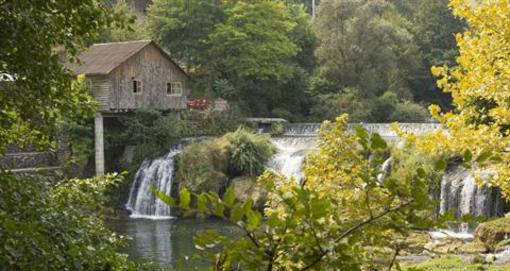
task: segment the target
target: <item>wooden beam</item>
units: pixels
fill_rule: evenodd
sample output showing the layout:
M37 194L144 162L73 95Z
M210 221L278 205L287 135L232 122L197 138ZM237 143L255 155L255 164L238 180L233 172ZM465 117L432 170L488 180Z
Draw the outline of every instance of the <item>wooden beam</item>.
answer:
M100 177L103 177L105 172L104 165L104 144L103 115L99 112L97 112L94 117L94 121L95 143L95 165L96 175Z

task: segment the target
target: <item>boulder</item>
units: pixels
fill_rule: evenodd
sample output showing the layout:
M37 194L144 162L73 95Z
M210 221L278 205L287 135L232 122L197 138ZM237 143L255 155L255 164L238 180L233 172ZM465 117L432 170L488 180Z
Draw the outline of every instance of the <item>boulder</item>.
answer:
M447 238L442 240L434 240L424 245L425 249L432 252L442 254L478 254L487 252L487 250L483 243L476 241L467 241L459 239L451 238Z
M231 180L230 185L234 190L235 194L237 200L241 201L245 201L251 199L254 203L254 207L258 209L258 210L262 210L266 201L267 197L267 192L265 192L257 181L254 177L243 176L241 177L237 177Z
M475 240L480 242L484 244L485 248L489 251L494 252L498 248L498 244L505 244L510 237L510 217L506 217L500 218L480 224L475 231Z
M178 161L176 178L180 189L185 187L192 192L196 193L209 192L213 192L220 194L225 188L228 181L228 176L226 175L228 160L228 156L225 141L220 139L211 139L199 143L190 145L183 149Z

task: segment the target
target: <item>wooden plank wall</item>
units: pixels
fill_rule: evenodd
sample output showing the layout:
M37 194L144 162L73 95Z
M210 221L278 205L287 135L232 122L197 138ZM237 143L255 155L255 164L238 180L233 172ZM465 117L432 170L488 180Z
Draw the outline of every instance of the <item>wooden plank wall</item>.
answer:
M186 98L189 92L186 75L175 65L163 55L159 49L150 44L110 73L110 78L112 89L110 96L110 109L115 110L129 110L141 108L151 108L164 110L171 109L185 109L187 100ZM178 97L167 95L166 90L166 84L177 81L181 82L183 89L183 95ZM143 92L139 94L133 92L132 87L134 79L142 81L143 85Z
M98 77L90 77L90 87L92 90L93 97L96 99L99 104L99 111L108 111L112 107L111 100L111 83L108 77L104 76Z

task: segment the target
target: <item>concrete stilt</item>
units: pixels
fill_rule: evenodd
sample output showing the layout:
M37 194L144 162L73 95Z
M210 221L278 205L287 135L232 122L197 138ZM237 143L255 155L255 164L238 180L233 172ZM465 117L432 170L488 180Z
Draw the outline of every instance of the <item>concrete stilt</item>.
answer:
M95 127L94 125L95 139L95 165L96 175L100 177L104 176L105 171L104 168L104 140L103 121L103 117L101 113L97 112L94 117L94 121Z

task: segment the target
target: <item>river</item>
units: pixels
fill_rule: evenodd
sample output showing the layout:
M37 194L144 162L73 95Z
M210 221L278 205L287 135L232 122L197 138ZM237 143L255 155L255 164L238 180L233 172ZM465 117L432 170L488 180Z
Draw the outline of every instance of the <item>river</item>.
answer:
M192 256L198 252L193 243L193 236L199 232L209 230L217 230L221 233L227 235L235 235L238 231L236 227L224 221L216 219L189 219L185 218L160 220L140 219L124 218L126 219L112 220L107 222L108 226L117 233L132 238L127 248L123 248L121 252L127 253L132 260L139 260L150 261L158 264L162 267L174 268L178 266L178 262L188 256Z

